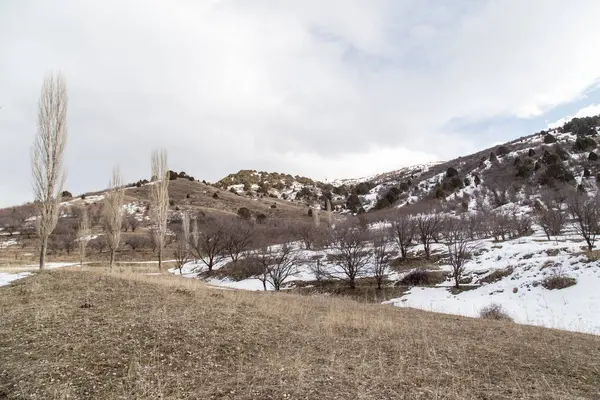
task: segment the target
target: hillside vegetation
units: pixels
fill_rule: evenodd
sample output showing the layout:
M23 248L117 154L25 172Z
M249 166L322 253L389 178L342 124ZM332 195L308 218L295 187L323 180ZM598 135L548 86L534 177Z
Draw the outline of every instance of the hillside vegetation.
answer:
M600 395L600 341L599 337L519 325L501 321L480 320L365 304L337 298L255 293L208 289L199 281L169 277L64 270L37 274L0 289L0 360L0 398L77 399L386 399L597 399Z

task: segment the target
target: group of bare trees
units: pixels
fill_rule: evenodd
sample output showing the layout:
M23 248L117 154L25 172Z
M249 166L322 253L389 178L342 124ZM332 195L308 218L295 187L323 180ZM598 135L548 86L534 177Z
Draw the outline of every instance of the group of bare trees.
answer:
M39 241L40 256L39 261L40 270L45 268L49 239L58 222L62 192L66 177L64 166L64 157L67 140L67 111L68 99L65 78L59 73L49 73L44 80L38 105L37 133L32 147L31 160L36 212L36 225ZM162 150L152 154L151 167L154 180L151 190L152 217L154 238L157 243L159 268L162 264L163 251L167 232L167 221L169 209L167 152ZM121 243L121 231L124 226L124 187L120 169L116 166L113 170L109 185L109 189L105 196L101 215L97 216L98 220L102 220L105 230L105 243L111 249L110 268L114 265L116 252ZM75 237L66 244L69 253L76 240L79 250L80 262L83 263L90 234L90 223L86 212L82 218ZM137 225L136 221L125 220L125 225L133 230ZM94 221L97 215L92 215Z

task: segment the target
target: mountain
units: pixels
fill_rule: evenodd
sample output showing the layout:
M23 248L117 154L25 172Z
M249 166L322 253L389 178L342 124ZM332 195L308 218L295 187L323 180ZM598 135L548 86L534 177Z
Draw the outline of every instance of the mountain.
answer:
M324 197L329 198L335 206L336 210L343 213L360 213L435 201L458 211L486 202L498 206L507 203L509 199L523 198L533 193L538 193L542 188L559 184L580 185L580 190L596 190L596 177L600 178L600 163L595 149L598 145L597 134L599 121L598 117L575 119L558 128L540 132L449 161L417 165L367 177L352 179L340 179L327 183L316 181L308 178L279 173L272 173L243 170L227 176L216 183L217 187L251 198L263 196L292 201L300 201L311 205L319 203L324 209Z

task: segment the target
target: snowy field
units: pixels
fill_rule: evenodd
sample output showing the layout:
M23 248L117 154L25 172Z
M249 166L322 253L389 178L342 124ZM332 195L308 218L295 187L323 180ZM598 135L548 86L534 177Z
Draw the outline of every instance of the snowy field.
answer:
M5 286L16 280L32 275L33 275L32 270L37 270L39 267L39 263L34 265L11 266L8 270L12 272L0 271L0 286ZM80 263L68 262L53 262L49 263L46 263L46 269L53 269L71 266L76 266Z
M600 261L590 261L584 250L584 242L573 236L563 236L549 242L538 230L537 234L503 242L494 242L490 239L476 241L476 255L467 263L465 275L476 288L454 295L449 290L453 284L450 278L443 283L434 287L414 287L401 297L384 302L400 307L411 307L430 311L474 317L478 317L480 309L493 303L501 305L516 322L585 333L600 334ZM257 277L238 281L223 279L206 279L207 283L214 286L247 290L263 290L263 283ZM558 274L577 279L576 285L567 288L551 290L543 288L540 283L544 278ZM315 279L308 261L299 265L298 272L287 281L310 281ZM331 272L334 266L325 262L327 251L309 251L297 249L301 258L307 260L319 255ZM183 277L196 277L197 273L205 270L204 264L191 262L183 267ZM496 282L486 284L481 281L497 270L511 269L512 273ZM451 266L441 263L434 266L443 271L451 271ZM402 278L404 274L392 273L388 277L394 281ZM444 245L432 245L432 251L444 251ZM228 263L228 259L217 264L214 269L219 269ZM422 250L422 246L416 245L411 249L411 253ZM179 269L170 269L171 273L179 274ZM267 290L274 289L268 285Z
M0 272L0 286L5 286L9 284L13 281L23 278L27 276L32 275L33 274L29 272L13 273Z

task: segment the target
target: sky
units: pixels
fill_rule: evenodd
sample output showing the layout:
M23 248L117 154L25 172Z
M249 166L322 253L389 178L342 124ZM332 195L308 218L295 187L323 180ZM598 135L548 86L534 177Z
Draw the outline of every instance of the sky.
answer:
M151 150L164 147L168 152L170 168L212 182L241 169L283 172L324 180L363 176L418 163L450 159L544 129L566 117L600 112L600 52L595 50L600 33L600 2L596 0L369 0L103 0L0 0L0 164L5 176L0 182L0 207L33 200L31 186L30 149L36 133L36 113L42 80L49 71L61 71L67 79L69 99L66 189L76 194L106 187L113 165L119 164L128 183L149 177Z

